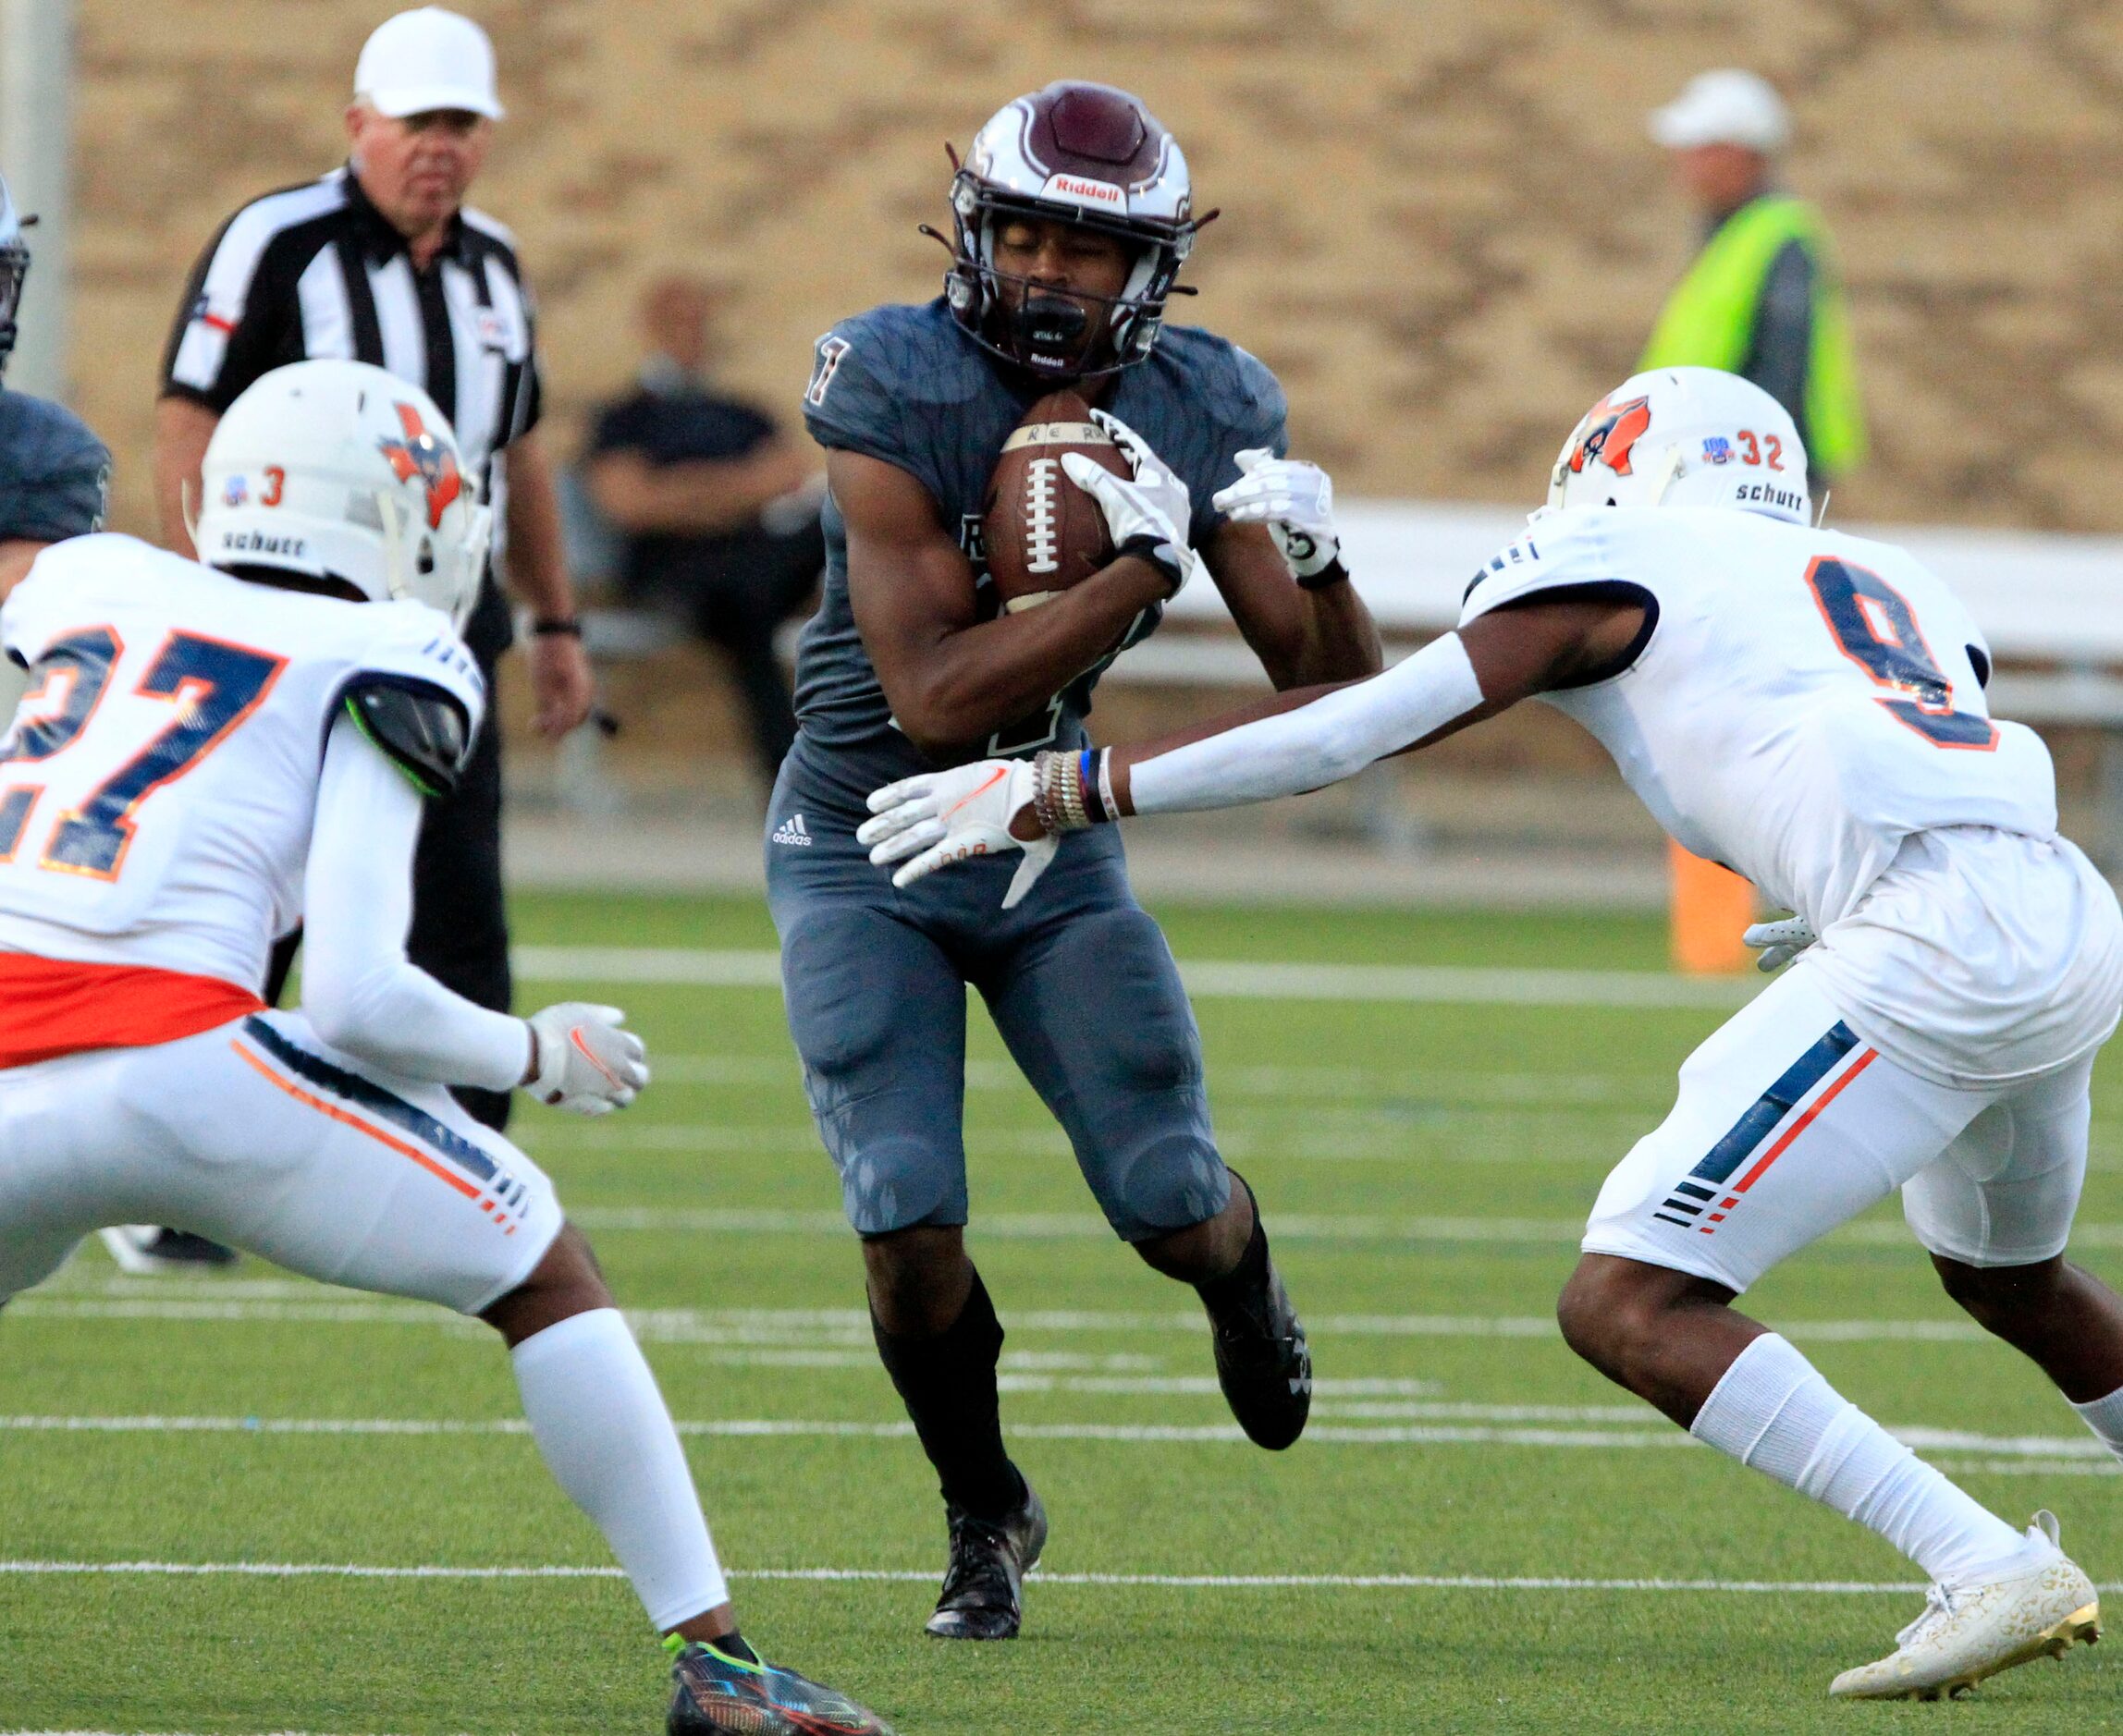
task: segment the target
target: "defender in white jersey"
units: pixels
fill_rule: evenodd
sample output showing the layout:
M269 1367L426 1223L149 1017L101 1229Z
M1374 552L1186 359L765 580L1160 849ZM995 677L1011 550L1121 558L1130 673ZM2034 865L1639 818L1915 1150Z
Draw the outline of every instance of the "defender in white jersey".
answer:
M1587 726L1660 822L1688 850L1730 865L1795 913L1749 935L1798 961L1685 1062L1674 1112L1616 1167L1601 1191L1558 1314L1574 1349L1706 1441L1871 1527L1928 1571L1933 1596L1890 1656L1836 1678L1836 1695L1933 1697L2097 1633L2098 1600L2044 1512L2024 1536L1996 1519L1835 1392L1792 1345L1728 1305L1770 1266L1895 1191L1952 1297L2048 1373L2097 1436L2123 1458L2123 1299L2062 1257L2085 1171L2092 1058L2123 1011L2123 912L2081 852L2057 834L2052 764L2038 737L1987 715L1988 652L1973 622L1943 584L1899 548L1814 527L1798 434L1772 399L1735 375L1682 368L1633 377L1584 418L1557 459L1547 509L1469 585L1459 629L1369 681L1291 694L1152 744L959 768L877 791L864 838L902 884L956 861L1126 815L1223 806L1314 789L1538 695ZM1328 486L1313 466L1259 466L1216 502L1232 519L1268 521L1284 540L1332 541Z
M91 1230L136 1220L180 1226L326 1281L435 1302L487 1321L508 1342L532 1432L558 1481L602 1529L674 1655L671 1732L877 1731L885 1727L838 1693L763 1664L742 1642L680 1442L655 1383L580 1234L566 1226L549 1181L521 1151L461 1110L446 1085L523 1086L546 1102L594 1115L625 1106L648 1080L642 1048L615 1009L564 1003L522 1021L473 1005L411 966L403 954L423 794L447 789L464 764L486 700L476 666L456 633L483 570L485 514L465 488L451 429L424 394L365 364L320 361L269 373L230 408L207 451L200 566L122 536L84 536L46 548L0 607L0 641L35 680L0 749L0 1302L46 1278ZM273 936L307 923L303 1010L273 1013L258 998Z

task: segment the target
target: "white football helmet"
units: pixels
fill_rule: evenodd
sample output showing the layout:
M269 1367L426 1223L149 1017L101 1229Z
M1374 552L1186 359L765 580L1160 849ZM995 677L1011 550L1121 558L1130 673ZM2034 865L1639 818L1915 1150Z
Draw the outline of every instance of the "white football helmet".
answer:
M1143 361L1156 343L1168 297L1202 223L1192 216L1189 167L1176 140L1136 97L1111 86L1064 80L1016 99L992 116L976 134L951 189L956 233L954 263L945 278L948 301L958 321L986 348L1038 374L1070 378L1094 377ZM1075 329L1043 330L1037 313L1012 315L997 289L1003 276L992 263L998 224L1013 215L1062 221L1114 236L1136 251L1129 278L1107 309L1106 327L1080 355L1082 314L1075 315Z
M285 366L263 375L231 405L215 428L202 463L203 498L192 531L201 561L217 568L260 566L346 581L373 602L410 596L445 611L461 628L478 594L491 533L491 510L477 501L475 482L463 472L454 432L425 392L375 366L350 361L315 360Z
M1807 457L1792 416L1767 392L1737 375L1707 367L1674 367L1636 374L1603 397L1582 419L1565 441L1551 476L1547 506L1718 507L1755 512L1801 524L1810 520Z

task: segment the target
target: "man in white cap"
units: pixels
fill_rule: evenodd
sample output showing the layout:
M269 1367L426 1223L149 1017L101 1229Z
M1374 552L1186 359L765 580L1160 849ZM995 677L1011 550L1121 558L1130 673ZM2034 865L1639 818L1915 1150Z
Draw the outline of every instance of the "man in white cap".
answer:
M495 660L511 641L511 616L494 578L502 574L534 620L528 655L539 728L556 738L585 720L593 695L563 557L553 467L537 429L542 394L532 304L509 231L463 202L504 111L497 94L494 48L477 23L429 6L399 13L376 28L360 54L345 122L351 149L344 167L248 202L222 227L188 282L166 355L156 422L155 482L163 542L190 555L190 523L200 508L201 458L222 414L251 384L274 368L307 359L343 358L374 364L424 389L455 430L466 476L494 510L496 557L464 635L492 684ZM411 958L453 990L485 1007L506 1011L511 994L499 857L500 772L496 728L490 717L457 794L430 804L418 853ZM506 1094L464 1091L471 1113L497 1128L507 1118Z
M1792 134L1788 110L1773 86L1756 73L1730 68L1700 73L1671 104L1650 116L1650 135L1671 153L1676 177L1701 214L1705 238L1700 253L1665 304L1638 367L1645 373L1678 366L1705 366L1741 375L1760 386L1790 414L1811 462L1818 495L1861 459L1866 443L1845 301L1818 212L1778 188L1778 167ZM1739 935L1754 918L1755 892L1743 879L1669 842L1674 961L1691 972L1743 969L1748 957ZM1773 434L1750 430L1759 450L1734 449L1730 462L1783 466Z
M1740 374L1761 386L1792 415L1812 460L1816 479L1847 474L1864 456L1865 432L1856 385L1846 304L1818 212L1777 187L1777 165L1792 137L1789 115L1775 89L1754 72L1729 68L1700 73L1673 103L1650 116L1650 135L1671 153L1677 177L1702 215L1707 238L1701 252L1664 307L1638 368L1704 365Z

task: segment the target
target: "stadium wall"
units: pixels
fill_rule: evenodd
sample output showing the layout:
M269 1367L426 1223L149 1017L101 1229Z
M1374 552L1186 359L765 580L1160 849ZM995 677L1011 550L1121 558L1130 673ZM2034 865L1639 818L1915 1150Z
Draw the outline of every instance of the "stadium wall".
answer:
M944 153L1012 93L1059 76L1101 77L1140 91L1188 146L1202 204L1224 209L1197 251L1198 317L1255 348L1290 385L1295 436L1356 495L1531 502L1564 430L1626 370L1694 238L1641 117L1700 68L1740 61L1779 79L1799 116L1790 184L1824 206L1844 256L1876 439L1873 463L1837 493L1839 517L2123 531L2113 458L2123 431L2123 14L2080 0L718 0L674 7L636 0L460 0L495 33L509 113L477 201L517 228L542 300L556 443L571 450L584 407L625 379L634 350L623 333L639 286L672 266L701 271L725 288L729 378L792 414L815 335L840 312L934 292L942 256L914 226L943 220ZM156 357L188 265L218 223L242 199L332 165L354 55L387 0L80 0L74 371L77 402L117 452L117 522L148 523L147 452Z

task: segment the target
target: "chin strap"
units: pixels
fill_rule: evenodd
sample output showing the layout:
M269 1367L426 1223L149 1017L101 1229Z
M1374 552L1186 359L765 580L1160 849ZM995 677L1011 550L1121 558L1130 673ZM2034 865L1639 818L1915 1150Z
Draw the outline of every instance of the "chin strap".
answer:
M411 594L406 577L404 532L405 519L401 504L387 492L379 490L374 495L381 524L387 593L392 599L401 599Z
M1683 467L1682 449L1677 445L1668 446L1657 471L1647 505L1656 507L1662 503L1665 495L1679 477Z

